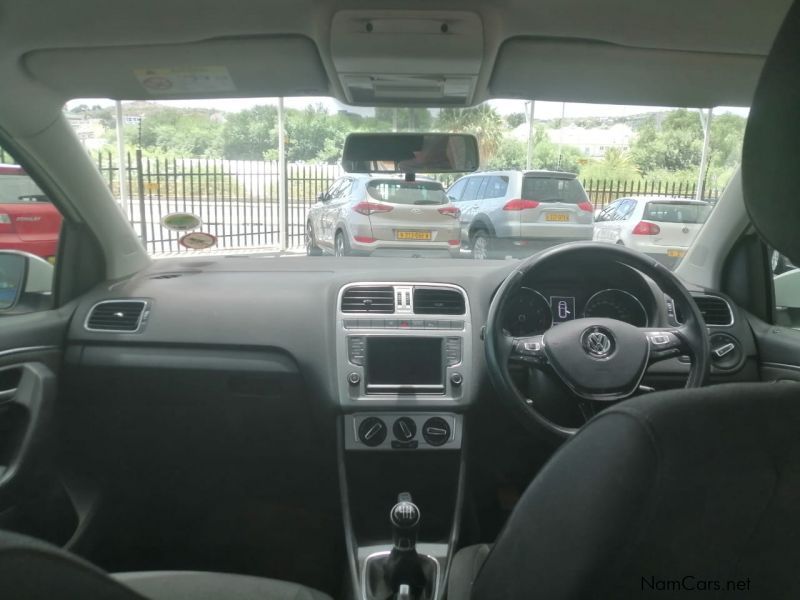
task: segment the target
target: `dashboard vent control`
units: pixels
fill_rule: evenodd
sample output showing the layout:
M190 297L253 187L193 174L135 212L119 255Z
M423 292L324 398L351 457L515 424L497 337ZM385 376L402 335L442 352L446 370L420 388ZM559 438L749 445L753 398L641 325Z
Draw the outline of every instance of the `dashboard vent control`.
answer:
M415 288L413 300L414 310L415 314L452 315L461 315L465 313L465 302L463 294L459 291L451 289L437 288Z
M91 309L85 324L86 329L92 331L119 332L137 332L141 327L147 315L147 302L140 300L118 301L105 301L98 303Z
M384 421L376 417L368 417L362 420L358 428L357 435L360 442L369 447L374 447L380 445L387 438L387 427Z
M722 298L714 296L704 295L698 295L693 298L703 316L706 325L719 326L728 326L733 324L734 318L729 304Z
M423 438L429 445L437 447L443 445L450 439L452 432L450 425L444 418L438 417L432 417L423 424L422 431Z
M346 313L394 313L395 309L394 289L390 286L360 286L348 288L343 294L341 304L341 312Z

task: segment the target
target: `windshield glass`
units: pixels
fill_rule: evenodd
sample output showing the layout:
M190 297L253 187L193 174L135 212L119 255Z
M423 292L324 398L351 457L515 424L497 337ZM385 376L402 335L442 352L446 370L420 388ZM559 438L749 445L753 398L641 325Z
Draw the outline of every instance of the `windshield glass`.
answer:
M701 224L705 221L711 209L710 204L702 204L682 202L648 202L645 208L643 218L652 221L689 224Z
M411 182L387 180L372 180L367 186L367 192L374 199L393 204L424 205L443 205L449 202L441 184L436 182Z
M522 199L533 200L544 203L549 202L561 202L575 204L579 204L583 202L588 202L588 196L579 182L575 179L568 179L552 177L527 177L523 178L522 189Z
M401 256L517 260L551 245L577 240L592 240L625 245L648 253L673 268L685 254L739 165L747 108L702 109L580 104L496 99L472 108L350 107L329 98L138 101L74 100L65 107L66 115L149 253L157 257L180 254L241 252L274 257L309 255L370 256L382 261ZM473 173L427 173L388 175L343 171L341 163L345 137L350 133L463 133L475 135L481 162ZM695 225L688 236L668 224ZM6 201L21 201L15 191Z

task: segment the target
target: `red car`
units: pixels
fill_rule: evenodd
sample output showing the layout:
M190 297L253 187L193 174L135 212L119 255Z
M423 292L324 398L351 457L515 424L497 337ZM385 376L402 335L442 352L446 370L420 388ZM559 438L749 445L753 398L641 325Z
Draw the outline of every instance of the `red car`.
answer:
M23 251L39 256L52 262L56 254L62 218L58 211L19 165L0 164L0 250L7 249Z

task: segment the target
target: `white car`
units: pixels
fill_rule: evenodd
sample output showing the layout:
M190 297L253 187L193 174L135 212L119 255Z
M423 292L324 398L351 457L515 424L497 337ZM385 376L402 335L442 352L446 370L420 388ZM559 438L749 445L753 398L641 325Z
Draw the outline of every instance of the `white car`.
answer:
M337 256L360 255L458 257L460 250L459 208L450 203L441 184L433 180L421 179L410 181L395 177L349 174L335 181L328 191L319 195L318 202L309 209L306 227L306 246L308 255L318 255L326 252Z
M694 240L710 212L711 205L702 201L680 198L648 197L627 197L618 199L600 212L595 221L593 240L623 245L644 252L672 268L685 254L687 249Z

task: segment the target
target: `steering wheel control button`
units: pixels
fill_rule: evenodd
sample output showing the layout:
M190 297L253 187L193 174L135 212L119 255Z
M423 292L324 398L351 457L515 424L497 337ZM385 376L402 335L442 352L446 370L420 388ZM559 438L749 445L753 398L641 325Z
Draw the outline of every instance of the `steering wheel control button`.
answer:
M393 425L393 434L396 439L402 442L407 442L413 439L416 435L417 431L416 424L412 418L408 417L401 417L396 419Z
M423 439L430 445L436 447L444 445L450 439L452 431L450 424L444 418L438 417L432 417L423 424L422 431Z
M613 336L610 331L602 327L594 326L587 329L583 334L581 340L582 346L585 352L591 357L597 359L604 359L610 356L614 353L616 345Z
M451 374L450 379L451 383L455 386L460 386L463 382L463 377L460 373L456 372Z
M653 345L660 346L664 345L669 344L671 340L669 335L662 333L657 333L649 336L650 341Z
M350 372L347 377L348 381L351 385L355 386L359 384L361 380L361 377L359 373L355 372Z
M358 437L361 442L367 446L372 447L378 446L384 442L387 436L387 427L383 420L376 417L368 417L360 422L358 429Z

